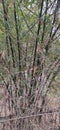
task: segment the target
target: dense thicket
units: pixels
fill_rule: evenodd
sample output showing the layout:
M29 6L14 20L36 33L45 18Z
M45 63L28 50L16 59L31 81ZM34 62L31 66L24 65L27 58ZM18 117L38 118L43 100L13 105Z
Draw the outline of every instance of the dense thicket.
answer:
M58 0L25 0L27 1L21 0L5 0L7 1L3 0L0 3L0 84L4 86L6 91L7 98L8 98L7 102L9 105L9 110L11 114L25 114L42 112L44 108L45 100L47 95L52 89L54 93L56 91L54 90L59 90L60 62L60 13L60 1ZM41 117L40 115L39 121L41 122L42 115Z

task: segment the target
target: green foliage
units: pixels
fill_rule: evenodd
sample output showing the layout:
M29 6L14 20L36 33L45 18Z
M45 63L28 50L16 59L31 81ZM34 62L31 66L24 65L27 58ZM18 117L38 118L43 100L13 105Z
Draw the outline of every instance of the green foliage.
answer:
M11 0L6 0L5 3L5 8L7 12L7 19L8 20L4 21L4 15L2 3L0 3L0 51L2 50L6 50L6 61L7 65L9 63L11 68L12 74L14 74L18 72L19 59L17 58L19 57L18 52L18 42L17 37L19 37L20 50L21 62L21 67L20 71L22 71L26 69L32 64L34 57L34 53L35 45L36 41L38 41L37 45L37 47L40 43L43 47L44 50L47 43L47 42L50 38L51 40L49 44L49 48L47 56L45 62L45 67L48 69L49 64L54 61L54 60L60 56L60 43L59 36L58 37L58 38L54 40L55 36L57 36L57 33L56 34L52 40L51 37L53 34L55 26L57 27L58 25L54 23L53 24L54 18L54 14L51 14L49 9L45 15L44 9L45 11L46 0L44 0L43 8L41 16L40 17L42 18L39 18L39 12L41 8L41 4L40 1L34 0L21 0L15 1L15 6L16 16L17 24L16 26L14 15L14 2ZM16 66L14 69L13 64L13 54L11 53L14 53L14 55ZM39 23L40 21L40 31L38 35L37 31L38 32ZM2 70L1 66L0 65L0 70L4 76L6 76L5 75ZM48 3L48 6L50 6L50 0ZM10 36L11 40L10 42L9 38ZM42 49L43 54L45 53ZM43 36L43 40L42 42L42 38ZM6 42L6 38L8 39ZM59 25L59 20L58 23ZM37 64L36 62L35 65ZM39 70L39 72L38 75L40 72ZM17 27L17 31L16 29ZM36 40L37 38L38 40ZM8 41L8 45L7 43ZM47 65L48 63L48 67ZM59 34L59 31L58 33Z

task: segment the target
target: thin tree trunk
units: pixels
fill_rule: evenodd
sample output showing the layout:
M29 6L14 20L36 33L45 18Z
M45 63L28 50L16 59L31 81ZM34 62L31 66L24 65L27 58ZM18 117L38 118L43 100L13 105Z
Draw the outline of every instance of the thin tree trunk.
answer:
M19 73L21 70L21 48L19 36L18 24L17 19L16 9L15 2L14 3L14 13L15 25L16 29L17 41L18 51L19 63Z
M5 31L7 31L6 37L6 41L7 49L8 57L10 55L9 52L10 52L9 47L9 43L10 45L10 47L12 55L13 66L15 69L15 61L14 50L12 44L12 40L10 36L8 36L9 29L8 31L9 28L8 23L8 7L5 7L5 0L2 0L2 3L4 15L5 28Z

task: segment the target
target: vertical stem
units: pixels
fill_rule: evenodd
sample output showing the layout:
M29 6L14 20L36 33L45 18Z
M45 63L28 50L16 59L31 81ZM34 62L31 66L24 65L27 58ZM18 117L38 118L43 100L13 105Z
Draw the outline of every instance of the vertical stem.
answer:
M9 37L10 47L12 55L13 66L15 69L15 62L14 51L12 44L12 40L10 36Z
M32 88L32 84L34 73L34 69L35 64L36 56L37 47L39 39L39 34L41 26L40 21L42 15L43 5L44 0L42 0L41 7L39 14L39 18L38 16L39 20L38 24L37 35L35 45L34 53L33 60L33 64L32 68L33 68L32 70L31 79L30 83L31 87L29 91L29 95L31 95Z
M38 43L39 37L40 28L41 26L40 22L39 20L37 33L37 35L36 40L34 53L33 64L32 75L32 77L33 79L34 69L36 57L36 52ZM40 13L39 14L39 19L40 20L42 13L43 5L44 0L42 0Z
M51 42L52 38L52 34L55 22L56 22L56 14L58 10L58 2L57 2L54 13L54 16L52 25L49 36L49 39L45 47L46 53L47 55L49 48L49 43ZM54 32L55 32L55 31L54 30Z
M8 14L7 16L8 10L8 6L6 9L5 5L5 1L3 0L2 1L3 8L4 16L5 27L5 31L7 31L6 38L7 51L9 57L9 41L10 43L10 47L12 55L13 66L15 69L15 64L14 51L12 46L12 42L10 41L12 41L10 36L8 36L9 29L8 24Z
M19 71L20 83L20 87L21 85L21 51L20 53L21 49L19 38L19 33L18 26L17 17L16 10L15 1L14 3L14 15L15 25L17 38L17 42L18 50L18 54L19 66ZM16 85L15 91L16 101L15 99L16 104L17 105L17 87ZM17 113L17 109L16 110L16 114ZM17 107L16 105L16 108L18 108Z
M41 40L41 43L43 43L44 36L45 32L46 22L46 18L48 6L48 0L46 1L46 5L45 14L44 20L43 27L43 32Z
M7 29L7 25L6 27L7 19L7 13L9 12L6 11L5 4L4 5L5 1L3 0L2 0L2 4L3 8L4 16L5 28L6 31ZM8 58L9 56L9 45L8 40L8 36L6 34L6 40L7 50Z
M14 3L14 13L15 25L16 29L17 41L18 51L19 63L19 73L21 69L21 51L20 53L21 49L19 38L19 32L18 28L17 17L16 10L15 1Z

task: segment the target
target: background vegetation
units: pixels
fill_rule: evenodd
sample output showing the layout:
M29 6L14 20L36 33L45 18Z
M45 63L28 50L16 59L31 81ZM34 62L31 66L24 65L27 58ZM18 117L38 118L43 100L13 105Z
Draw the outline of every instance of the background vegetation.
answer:
M60 95L60 13L60 1L58 0L25 0L12 0L2 0L0 3L0 87L3 88L5 100L5 104L7 105L8 103L8 107L5 108L5 116L12 115L27 115L39 113L44 111L44 106L47 101L46 98L48 95L53 98ZM42 119L41 115L38 119L39 125L40 125ZM21 129L28 129L30 128L24 128L24 127ZM33 129L32 126L30 129ZM22 128L18 127L20 128L18 130Z

